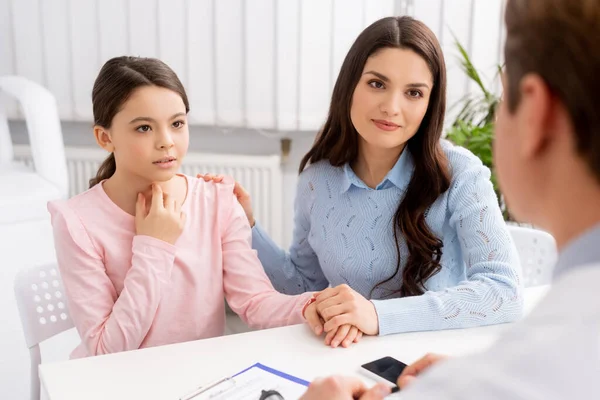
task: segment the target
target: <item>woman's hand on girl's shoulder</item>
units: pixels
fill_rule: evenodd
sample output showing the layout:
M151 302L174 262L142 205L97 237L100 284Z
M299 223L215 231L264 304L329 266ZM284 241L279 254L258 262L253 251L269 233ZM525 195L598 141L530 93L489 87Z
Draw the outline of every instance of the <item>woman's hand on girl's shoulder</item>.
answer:
M255 224L252 207L250 194L244 189L240 183L236 181L234 187L234 194L242 207L243 208L249 223L252 228ZM201 174L197 174L197 178L202 179L206 182L222 183L224 179L224 175Z

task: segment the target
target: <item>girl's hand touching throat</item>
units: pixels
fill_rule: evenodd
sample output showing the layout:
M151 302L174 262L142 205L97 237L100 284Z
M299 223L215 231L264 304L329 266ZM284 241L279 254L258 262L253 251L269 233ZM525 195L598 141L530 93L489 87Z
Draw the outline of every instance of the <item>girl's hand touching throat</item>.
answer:
M146 207L146 200L144 195L139 192L136 204L135 224L137 235L147 235L174 245L182 232L185 225L186 215L181 210L181 204L163 192L159 185L153 183L152 188L152 197L151 204L148 211Z

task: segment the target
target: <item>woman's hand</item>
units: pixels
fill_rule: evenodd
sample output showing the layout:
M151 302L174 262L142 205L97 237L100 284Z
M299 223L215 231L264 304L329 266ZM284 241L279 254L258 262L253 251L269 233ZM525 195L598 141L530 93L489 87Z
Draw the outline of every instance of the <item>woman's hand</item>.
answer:
M246 215L249 223L252 228L255 224L252 207L250 194L236 181L234 188L234 194L240 204L243 208ZM202 179L206 182L212 181L216 183L221 183L223 180L223 175L201 174L197 174L197 178Z
M152 198L150 207L147 209L145 196L140 193L136 203L136 213L135 218L136 234L150 236L174 245L184 229L186 217L185 213L181 212L181 205L169 196L163 193L161 187L156 184L152 184Z
M340 345L345 348L349 347L353 343L358 343L364 334L356 326L348 325L342 325L337 330L333 330L327 333L325 340L325 344L334 348L338 347ZM323 333L323 325L325 322L317 312L316 303L312 303L304 310L304 316L307 322L316 335L319 336Z
M356 327L365 334L370 335L377 335L379 332L379 325L377 313L374 304L352 289L347 285L343 284L333 288L329 288L322 291L317 295L315 304L317 309L317 313L321 316L325 323L323 327L326 332L335 331L343 325L352 325Z

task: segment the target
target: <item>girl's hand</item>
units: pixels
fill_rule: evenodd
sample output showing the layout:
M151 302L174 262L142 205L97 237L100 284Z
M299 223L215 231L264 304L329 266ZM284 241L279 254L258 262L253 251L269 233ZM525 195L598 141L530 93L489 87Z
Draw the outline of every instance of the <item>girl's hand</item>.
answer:
M149 209L146 208L146 200L144 195L139 192L136 204L136 213L135 218L136 234L150 236L174 245L184 229L186 217L185 213L181 212L181 205L167 195L163 193L159 185L153 183L151 205Z
M240 204L243 208L246 215L249 223L252 228L255 224L252 207L250 194L236 181L234 188L234 194ZM223 180L223 175L201 174L197 174L197 178L202 179L206 182L212 181L216 183L221 183Z
M335 348L340 345L345 348L347 348L353 343L358 343L364 334L356 326L350 325L341 325L337 330L333 330L327 333L324 343L328 346Z

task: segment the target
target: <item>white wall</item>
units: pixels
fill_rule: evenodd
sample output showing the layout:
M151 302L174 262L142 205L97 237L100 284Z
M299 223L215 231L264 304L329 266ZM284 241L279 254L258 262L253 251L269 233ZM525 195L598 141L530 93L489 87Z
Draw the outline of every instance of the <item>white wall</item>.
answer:
M449 69L449 99L451 104L468 90L468 82L457 67L452 32L470 51L478 65L490 72L500 60L502 0L208 0L0 0L0 75L16 74L25 76L48 87L58 99L61 118L66 121L91 121L91 90L94 79L103 63L113 56L128 54L161 58L176 71L188 90L191 103L190 121L199 125L255 128L281 131L318 130L326 114L332 88L345 54L359 32L373 21L406 9L431 27L444 45ZM17 116L16 108L10 107L8 116Z
M189 91L192 122L204 125L238 126L288 130L317 130L326 112L329 93L344 53L351 41L363 27L381 17L393 14L397 1L389 0L368 1L364 0L195 0L0 0L2 51L0 59L0 74L17 74L26 76L48 87L58 98L62 119L73 121L89 121L91 117L91 90L94 79L103 63L113 56L128 54L161 58L175 70Z

